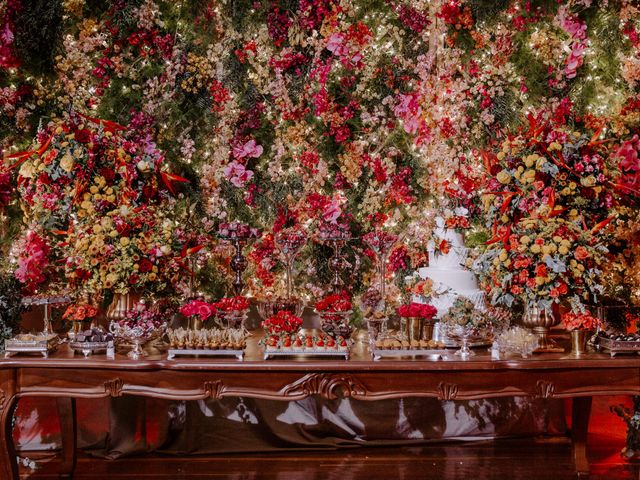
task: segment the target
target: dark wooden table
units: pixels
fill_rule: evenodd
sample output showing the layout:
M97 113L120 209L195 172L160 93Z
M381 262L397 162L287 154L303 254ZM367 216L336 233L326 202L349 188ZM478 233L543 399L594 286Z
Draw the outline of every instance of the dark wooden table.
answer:
M465 400L511 396L529 396L541 398L573 398L572 435L576 472L588 475L589 464L585 453L592 395L640 395L640 356L626 356L611 358L607 355L594 353L578 358L565 354L542 354L526 359L492 360L485 350L464 361L451 354L441 361L416 358L372 361L364 344L356 344L350 361L300 359L263 361L255 339L248 346L246 360L179 358L167 361L164 355L153 355L136 362L119 353L114 360L99 355L87 358L72 353L65 345L47 359L35 357L14 357L0 361L0 479L18 479L18 470L12 436L12 419L17 401L20 397L37 396L56 397L62 425L62 477L71 478L75 467L76 445L75 399L134 395L179 400L217 399L230 396L292 401L316 395L331 399L346 395L363 401L407 397L432 397L444 400Z

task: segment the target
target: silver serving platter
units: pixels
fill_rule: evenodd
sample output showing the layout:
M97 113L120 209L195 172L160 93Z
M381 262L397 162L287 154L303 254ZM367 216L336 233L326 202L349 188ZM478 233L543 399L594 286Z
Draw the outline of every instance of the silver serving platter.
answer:
M345 360L349 360L350 354L349 347L342 350L335 349L327 350L326 349L322 350L311 347L310 348L298 349L291 348L287 350L276 347L266 347L264 351L264 360L274 357L296 356L309 357L333 357L344 358Z
M109 342L81 342L71 341L69 345L74 351L78 351L82 353L86 357L94 353L105 351L110 347L110 342L113 346L113 341Z
M379 360L384 357L401 357L410 356L433 357L437 357L437 359L441 359L447 353L445 349L378 349L374 348L370 350L374 361Z
M71 296L60 295L58 296L31 296L23 297L22 302L21 300L22 305L27 306L50 305L58 304L69 303L73 300Z
M608 350L612 358L617 354L622 353L640 353L640 341L616 340L598 335L596 341L597 339L597 347L603 349Z
M244 358L244 350L230 349L169 349L167 359L171 360L178 356L233 356L242 361Z
M9 358L16 354L31 354L36 353L41 354L44 358L48 358L48 353L55 351L60 343L60 338L56 335L51 335L48 339L36 340L20 340L15 337L14 338L5 340L5 358Z

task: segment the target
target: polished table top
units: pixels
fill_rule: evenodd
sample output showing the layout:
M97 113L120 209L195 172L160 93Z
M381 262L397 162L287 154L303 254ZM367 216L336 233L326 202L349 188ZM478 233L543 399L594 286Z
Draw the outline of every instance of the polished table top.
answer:
M95 354L86 358L80 353L74 353L65 342L46 359L39 356L20 355L0 359L0 368L26 368L30 367L47 368L66 368L155 370L159 369L176 370L226 370L261 371L282 370L293 371L324 370L339 371L412 370L417 371L434 370L548 369L569 368L575 369L588 368L619 368L640 367L640 356L631 354L612 357L607 353L590 352L579 357L571 355L568 347L565 353L543 353L524 358L513 356L498 360L492 360L488 347L473 348L475 355L464 360L454 355L455 349L444 349L441 360L430 357L389 357L374 361L366 344L362 342L355 342L351 350L351 357L348 361L340 358L307 357L292 355L284 358L263 360L263 349L257 345L262 333L256 330L249 339L243 362L232 357L179 357L169 360L164 352L153 347L149 349L149 355L139 360L132 360L126 356L128 348L118 348L114 359L102 354Z

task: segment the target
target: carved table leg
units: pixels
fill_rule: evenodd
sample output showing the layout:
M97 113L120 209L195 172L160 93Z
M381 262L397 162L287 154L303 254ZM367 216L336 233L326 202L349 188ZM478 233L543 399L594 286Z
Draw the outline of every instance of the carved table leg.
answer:
M76 411L76 402L74 398L58 397L56 400L61 430L62 458L62 462L60 466L60 478L72 478L76 465L77 432Z
M573 398L572 409L572 443L576 472L579 477L588 477L589 473L589 463L587 457L587 442L588 428L592 402L592 397L579 397Z
M12 369L2 369L0 372L0 478L4 480L18 480L18 466L16 453L12 435L13 425L13 417L17 402L15 380L15 371Z

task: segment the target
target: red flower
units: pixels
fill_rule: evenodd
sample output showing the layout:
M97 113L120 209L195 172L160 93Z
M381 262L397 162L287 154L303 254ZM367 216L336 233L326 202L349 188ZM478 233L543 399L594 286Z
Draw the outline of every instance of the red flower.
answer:
M152 262L147 259L142 259L139 263L139 271L142 273L147 273L151 271L153 267L153 266Z
M589 257L591 255L590 254L587 249L582 246L578 246L575 251L574 255L575 259L580 261L585 259Z
M352 310L352 304L350 299L348 293L344 291L338 294L332 294L328 295L316 303L315 307L318 312L344 312Z
M302 325L302 319L287 311L280 311L275 315L268 318L262 322L262 327L267 330L268 334L273 335L283 333L292 333L298 330Z
M548 275L548 271L546 265L541 263L536 266L535 271L535 275L538 277L545 277Z
M423 318L429 320L433 318L437 313L437 309L433 306L429 304L421 304L413 302L411 304L405 305L400 306L397 310L398 314L402 317L409 318Z

